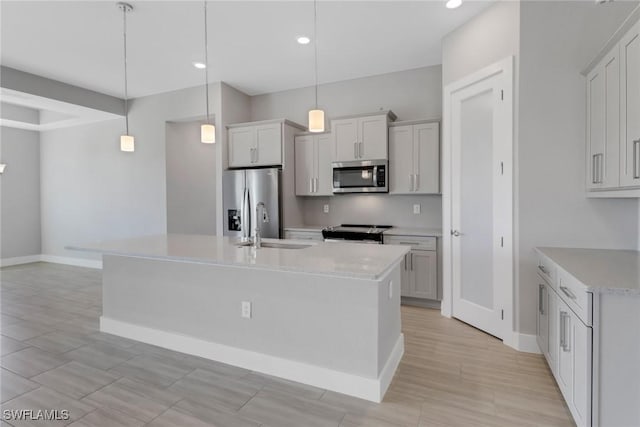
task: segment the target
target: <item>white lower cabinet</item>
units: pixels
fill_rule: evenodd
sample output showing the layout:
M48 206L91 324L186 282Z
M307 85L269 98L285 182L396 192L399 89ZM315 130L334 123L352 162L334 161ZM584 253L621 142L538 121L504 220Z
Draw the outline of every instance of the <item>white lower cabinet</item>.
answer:
M555 288L539 275L537 322L537 339L539 346L547 361L577 426L592 426L592 371L593 337L592 328L585 323L586 319L582 319L570 308L573 298L569 295L578 296L571 293L556 292Z
M402 268L401 287L401 296L406 297L433 300L440 300L438 281L438 268L437 245L435 237L419 236L393 236L385 236L385 244L407 245L412 247L411 251L404 257Z
M285 229L284 233L285 239L302 240L323 241L322 231L318 230L319 231L311 230L300 231L296 230L289 230Z

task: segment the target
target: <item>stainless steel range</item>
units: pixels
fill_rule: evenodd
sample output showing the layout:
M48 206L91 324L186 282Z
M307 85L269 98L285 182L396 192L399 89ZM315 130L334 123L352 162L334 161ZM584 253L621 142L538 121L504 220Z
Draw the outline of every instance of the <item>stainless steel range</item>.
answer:
M321 231L325 242L346 242L344 241L362 243L383 244L383 232L393 227L392 226L386 225L372 225L350 224L341 224L343 225L327 227Z

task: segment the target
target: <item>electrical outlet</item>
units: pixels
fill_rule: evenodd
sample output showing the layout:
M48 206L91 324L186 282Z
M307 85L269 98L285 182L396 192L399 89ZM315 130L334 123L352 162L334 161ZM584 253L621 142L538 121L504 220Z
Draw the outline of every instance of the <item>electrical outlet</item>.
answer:
M325 213L329 213L329 204L324 204L323 208L323 212Z
M419 204L414 204L413 207L413 213L416 214L420 214L421 212L421 205Z
M251 302L247 301L242 301L241 313L241 317L244 318L251 318Z

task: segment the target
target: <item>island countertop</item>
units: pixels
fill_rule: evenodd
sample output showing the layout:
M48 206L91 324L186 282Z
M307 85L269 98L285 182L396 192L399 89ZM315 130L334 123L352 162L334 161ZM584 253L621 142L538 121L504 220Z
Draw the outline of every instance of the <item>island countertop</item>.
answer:
M101 253L105 255L127 256L153 259L255 268L374 280L381 278L396 263L401 261L409 249L403 246L348 243L316 242L289 240L263 239L263 243L283 243L307 246L301 249L263 248L257 249L247 246L240 246L237 238L202 235L168 234L98 242L91 244L70 246L66 249Z

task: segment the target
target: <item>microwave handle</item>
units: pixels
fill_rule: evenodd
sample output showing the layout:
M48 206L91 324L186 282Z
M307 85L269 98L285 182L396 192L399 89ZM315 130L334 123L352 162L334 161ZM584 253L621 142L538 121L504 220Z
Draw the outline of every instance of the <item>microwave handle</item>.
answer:
M376 186L377 184L377 179L378 173L377 175L378 170L378 166L374 166L373 169L373 186Z

